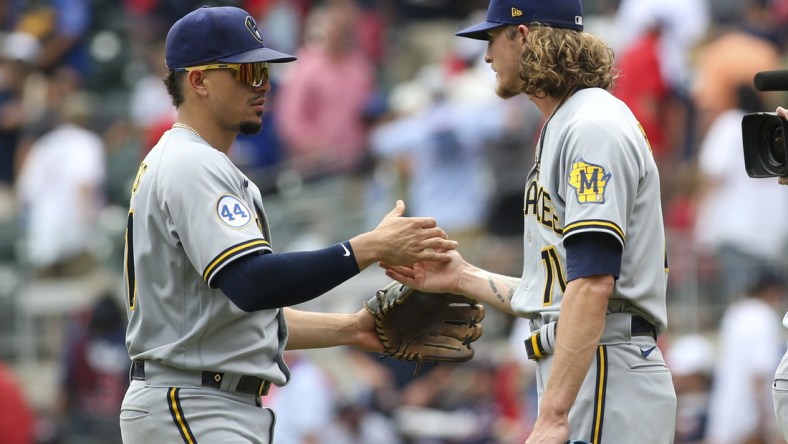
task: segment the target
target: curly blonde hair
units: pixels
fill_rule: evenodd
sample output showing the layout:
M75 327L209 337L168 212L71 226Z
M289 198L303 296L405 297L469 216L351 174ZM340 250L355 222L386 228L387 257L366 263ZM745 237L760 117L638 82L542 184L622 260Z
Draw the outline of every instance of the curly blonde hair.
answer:
M595 35L562 28L555 28L538 24L530 24L520 70L520 76L524 83L522 92L530 96L541 98L548 96L562 97L570 91L583 88L596 87L610 90L617 75L613 68L614 54L611 48L601 39ZM517 27L511 26L506 31L509 38L514 38Z

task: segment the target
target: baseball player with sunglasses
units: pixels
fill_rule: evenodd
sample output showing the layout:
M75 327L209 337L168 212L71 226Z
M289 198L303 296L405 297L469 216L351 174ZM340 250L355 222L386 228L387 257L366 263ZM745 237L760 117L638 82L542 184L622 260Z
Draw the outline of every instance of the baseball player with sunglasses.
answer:
M126 235L125 274L129 320L126 341L132 362L131 381L120 414L122 437L126 444L179 443L271 443L275 416L263 403L270 384L285 385L291 376L282 356L285 349L353 345L372 352L384 349L374 330L373 316L366 308L352 314L311 313L285 308L315 298L380 260L401 265L421 261L446 261L456 245L431 218L406 218L402 201L374 229L339 244L315 251L275 253L259 190L226 156L238 133L250 134L260 130L271 64L294 61L294 57L267 48L251 15L236 7L204 7L191 12L173 25L166 39L166 62L170 71L165 83L178 111L177 121L143 160L132 188Z
M535 151L535 162L527 177L524 193L524 262L522 278L502 276L472 266L453 250L450 263L424 263L411 267L387 266L387 274L405 284L426 291L445 291L465 295L497 308L529 319L532 333L525 341L524 353L537 363L539 414L527 444L562 444L572 437L595 444L672 443L674 437L676 401L671 375L655 340L667 327L666 298L667 264L658 172L644 131L627 106L608 92L613 82L613 52L597 37L584 32L581 0L491 0L485 21L458 32L458 36L488 41L485 59L496 74L496 92L503 99L526 93L546 118Z

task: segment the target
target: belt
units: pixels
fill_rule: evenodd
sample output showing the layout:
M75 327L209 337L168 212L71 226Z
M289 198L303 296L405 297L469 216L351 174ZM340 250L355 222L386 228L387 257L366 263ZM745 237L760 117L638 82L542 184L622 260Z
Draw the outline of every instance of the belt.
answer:
M656 327L644 318L638 315L633 315L631 322L631 336L650 336L656 340L657 338L657 332Z
M524 341L529 360L538 360L547 355L551 354L554 348L555 336L558 324L557 321L553 323L547 324L537 331ZM631 315L630 332L631 336L650 336L656 340L657 336L657 332L656 327L644 318L638 315Z
M221 384L224 377L224 372L206 371L201 371L201 378L202 386L225 391L230 391L261 396L267 395L271 385L270 381L255 376L247 375L240 376L237 384L233 390L222 389ZM145 368L144 361L133 361L132 364L130 374L131 379L145 380Z

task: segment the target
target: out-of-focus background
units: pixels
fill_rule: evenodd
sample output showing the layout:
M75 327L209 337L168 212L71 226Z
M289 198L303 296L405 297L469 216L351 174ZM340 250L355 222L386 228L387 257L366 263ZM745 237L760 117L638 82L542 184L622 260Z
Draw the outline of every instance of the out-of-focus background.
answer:
M460 244L466 258L490 270L515 275L521 274L522 192L543 117L525 96L503 101L493 94L494 77L483 59L486 43L453 37L455 30L483 18L487 0L255 0L214 2L187 0L7 0L0 3L0 443L119 443L117 414L127 382L128 360L124 344L122 257L129 190L140 160L175 119L164 85L163 42L170 24L203 3L242 6L255 17L269 47L299 55L296 63L273 67L273 88L267 99L264 130L256 136L239 137L230 157L261 187L277 251L319 248L372 228L400 197L406 200L409 215L432 215ZM670 328L659 340L674 375L679 398L676 443L779 443L772 414L770 382L787 342L781 319L787 307L784 280L788 275L788 190L773 179L750 180L743 169L741 116L788 104L786 93L757 93L751 86L755 72L786 67L788 0L585 0L585 31L601 35L615 51L620 76L613 92L630 106L647 132L661 172L667 246L671 272L668 299ZM273 390L264 403L278 411L276 443L368 443L467 444L524 442L536 414L533 368L521 346L529 331L524 322L489 310L475 359L465 364L431 366L414 377L414 366L344 348L286 354L294 375L290 386ZM375 266L302 309L352 312L388 280Z

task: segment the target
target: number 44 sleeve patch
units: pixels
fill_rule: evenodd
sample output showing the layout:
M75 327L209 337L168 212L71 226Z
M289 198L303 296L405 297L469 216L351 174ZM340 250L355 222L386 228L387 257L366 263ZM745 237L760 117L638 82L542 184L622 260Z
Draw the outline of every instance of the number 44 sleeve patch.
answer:
M234 229L240 229L248 225L252 219L251 213L245 203L240 199L232 195L224 195L219 200L217 204L217 215L224 225Z
M568 182L570 186L576 190L578 203L583 204L601 204L605 202L605 192L611 178L612 174L606 172L603 166L587 163L583 159L579 159L573 163Z

